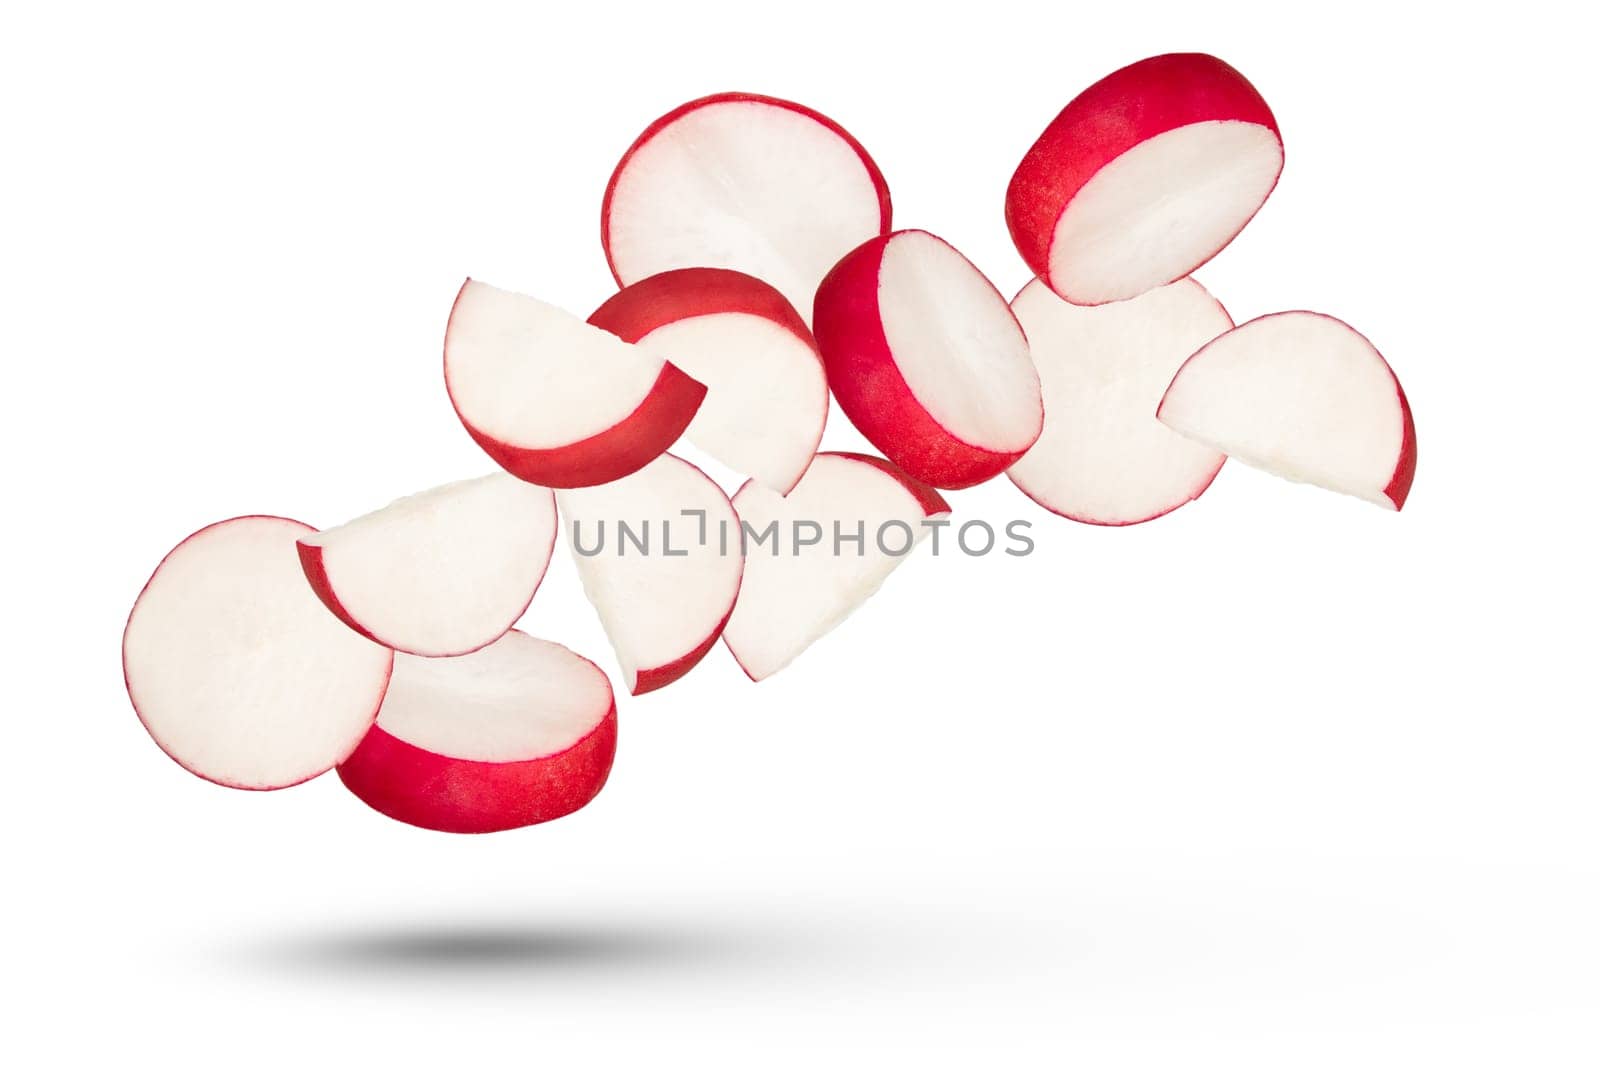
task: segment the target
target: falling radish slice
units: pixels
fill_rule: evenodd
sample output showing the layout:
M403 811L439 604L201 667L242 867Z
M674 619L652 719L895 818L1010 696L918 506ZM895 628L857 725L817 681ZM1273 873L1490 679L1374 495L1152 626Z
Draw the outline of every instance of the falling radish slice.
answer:
M446 485L398 501L344 525L300 538L299 556L313 590L336 616L362 635L398 651L421 656L455 656L480 648L505 634L524 613L543 578L554 547L557 523L553 491L500 473Z
M820 452L797 487L786 498L749 482L732 499L744 532L745 576L737 604L722 636L729 649L752 680L760 681L780 670L867 600L931 528L924 522L949 515L949 507L937 493L875 456Z
M1014 463L1037 440L1043 425L1040 385L1023 330L996 288L954 248L932 234L912 229L870 240L841 260L822 283L816 299L815 332L833 392L843 410L867 439L914 479L939 488L963 488L992 478Z
M458 833L493 832L545 822L577 811L597 795L610 772L616 744L616 714L611 687L600 668L562 646L513 630L482 650L452 658L395 657L394 677L376 722L338 771L340 779L361 800L384 815L421 828Z
M514 476L547 487L572 487L601 484L636 471L668 448L691 422L706 389L676 367L539 300L468 280L458 294L447 329L444 358L446 386L460 420L486 453Z
M756 276L776 287L801 314L809 314L818 282L841 256L864 240L890 230L890 193L878 168L859 143L832 120L793 102L745 93L723 93L688 102L652 123L627 151L610 179L602 209L602 244L618 284L626 286L663 271L696 266L729 268Z
M1260 317L1225 333L1194 353L1176 374L1159 407L1158 419L1181 435L1281 477L1352 495L1396 511L1403 505L1411 487L1416 465L1416 437L1408 401L1389 365L1366 338L1338 319L1308 311L1291 311Z
M1175 371L1196 349L1234 325L1221 304L1193 279L1184 279L1123 302L1086 308L1064 302L1038 279L1028 284L1010 305L1027 334L1043 387L1045 426L1039 441L1006 473L1022 491L1049 510L1078 521L1106 525L1129 525L1161 516L1199 496L1210 485L1225 459L1218 450L1179 437L1153 415Z
M655 275L626 287L599 308L588 322L666 358L708 387L706 399L686 432L686 438L722 463L781 493L787 493L802 476L820 441L828 410L828 387L817 347L805 322L778 290L747 274L715 268L688 268Z
M151 737L175 761L198 776L229 787L263 790L295 785L328 770L349 754L372 724L389 680L394 654L347 629L322 606L307 585L296 556L295 541L313 529L302 523L278 517L246 516L204 527L174 548L155 570L132 609L123 638L123 667L130 700Z
M1205 54L1168 54L1142 60L1112 73L1074 98L1047 127L1016 169L1007 193L1006 216L1016 247L1030 268L1065 300L1090 305L1126 299L1190 274L1230 243L1268 198L1283 167L1283 150L1277 122L1256 89L1227 63Z
M658 689L683 676L705 656L723 630L738 594L745 564L738 550L736 514L720 487L695 466L668 453L632 476L604 486L559 492L556 497L585 591L594 607L617 656L628 690L636 695Z

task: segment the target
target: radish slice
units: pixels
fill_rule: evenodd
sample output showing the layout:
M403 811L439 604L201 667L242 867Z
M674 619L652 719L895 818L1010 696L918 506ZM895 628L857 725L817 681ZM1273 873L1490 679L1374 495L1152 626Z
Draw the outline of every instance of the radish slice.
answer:
M867 238L890 230L890 194L880 171L862 146L833 120L790 101L743 93L723 93L688 102L653 122L626 152L610 179L602 209L602 245L615 278L624 287L661 272L684 267L723 267L751 274L776 287L801 314L809 314L817 284L839 258Z
M590 317L589 322L645 349L658 352L708 387L707 397L684 436L718 461L780 493L788 493L804 472L820 442L828 410L828 386L815 342L801 317L776 289L749 275L715 268L690 268L657 274L620 290Z
M602 484L636 471L669 447L690 423L706 389L676 367L539 300L468 280L458 294L447 329L444 357L446 387L459 418L483 450L510 473L531 483L559 488Z
M1047 127L1016 169L1007 193L1006 216L1016 247L1030 268L1065 300L1088 305L1124 300L1192 273L1230 243L1268 198L1283 168L1283 148L1276 120L1258 92L1239 72L1215 57L1202 54L1168 54L1143 60L1112 73L1077 96Z
M577 811L596 796L607 779L615 752L616 712L611 688L603 672L588 660L559 645L514 630L479 651L451 658L396 657L393 679L376 723L337 772L351 792L380 813L421 828L458 833L493 832L545 822Z
M402 499L344 525L300 538L299 556L312 589L336 616L362 635L398 651L421 656L455 656L483 647L506 633L525 612L544 575L553 550L557 523L553 491L499 473L473 480L453 483Z
M950 508L940 495L878 457L846 453L820 452L800 483L786 498L750 482L739 490L732 503L747 532L744 584L723 636L730 651L751 679L758 682L783 668L873 595L888 575L931 530L923 521L948 516ZM836 530L848 539L862 533L860 548L852 541L834 542ZM816 535L821 543L804 545Z
M1158 410L1158 418L1176 432L1246 463L1292 481L1306 482L1399 511L1409 493L1417 462L1415 429L1406 396L1386 361L1366 338L1337 318L1307 311L1290 311L1257 318L1225 333L1194 353L1174 377Z
M744 564L737 548L737 518L723 490L695 466L668 453L632 476L601 487L562 491L556 495L583 586L614 649L628 690L636 696L659 688L683 676L705 656L723 630L738 594ZM731 528L733 540L722 532Z
M992 478L1014 463L1037 439L1044 423L1040 387L1023 330L994 286L954 248L932 234L910 229L869 241L838 262L817 293L815 330L833 392L843 410L866 438L913 478L940 488L963 488Z
M352 632L327 612L308 587L296 558L295 541L314 528L290 519L248 515L205 527L176 546L157 567L132 608L123 639L123 665L128 694L139 718L159 747L190 772L218 784L252 790L278 789L303 782L333 767L354 748L375 718L389 679L394 654Z
M1153 414L1175 372L1194 350L1234 325L1221 304L1193 279L1184 279L1123 302L1090 308L1068 304L1037 279L1027 285L1011 304L1027 335L1043 386L1046 427L1037 444L1006 473L1021 490L1047 509L1077 521L1105 525L1131 525L1161 516L1204 493L1225 460L1220 452L1178 436L1159 422Z

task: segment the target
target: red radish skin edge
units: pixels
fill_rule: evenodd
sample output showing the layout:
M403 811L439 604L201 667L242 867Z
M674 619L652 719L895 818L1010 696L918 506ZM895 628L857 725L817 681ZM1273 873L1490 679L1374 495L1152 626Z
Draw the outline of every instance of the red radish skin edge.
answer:
M1146 58L1107 75L1074 98L1048 125L1020 163L1008 186L1005 213L1012 239L1028 267L1049 284L1048 270L1056 223L1082 187L1114 158L1155 136L1198 121L1233 120L1255 123L1270 129L1282 145L1281 131L1268 105L1245 77L1221 59L1202 53L1175 53ZM1269 194L1218 249L1167 281L1194 273L1236 238L1269 198Z
M692 111L710 105L732 102L760 103L789 110L805 116L830 130L849 145L863 164L877 192L880 211L880 230L886 234L891 228L892 205L888 186L879 168L861 143L833 120L810 108L794 102L759 94L732 91L712 94L683 104L652 122L628 148L614 169L606 187L601 208L601 242L608 268L619 287L624 284L614 265L609 230L610 211L616 187L623 171L640 148L665 128Z
M639 696L661 688L683 677L705 657L721 636L733 612L731 604L727 612L700 645L669 663L637 672L630 695ZM737 603L737 588L733 602Z
M156 747L174 763L198 778L216 785L248 792L273 792L305 783L334 768L330 767L292 782L271 786L257 786L245 785L207 775L179 759L159 743L145 719L129 678L124 638L122 665L125 690L140 724L156 743ZM140 600L168 559L195 538L217 527L244 520L266 519L284 522L303 527L307 533L316 533L318 529L300 521L276 515L252 514L232 517L212 523L193 532L168 551L143 585L125 624L124 635ZM393 655L371 717L371 723L375 723L393 672ZM339 762L349 758L348 752Z

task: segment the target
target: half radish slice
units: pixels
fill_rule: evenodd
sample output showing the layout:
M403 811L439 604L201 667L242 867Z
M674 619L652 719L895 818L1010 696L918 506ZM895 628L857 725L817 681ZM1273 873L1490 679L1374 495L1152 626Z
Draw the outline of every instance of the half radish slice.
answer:
M1158 517L1199 496L1211 483L1225 459L1216 449L1187 440L1161 424L1153 414L1175 371L1197 348L1234 325L1222 305L1195 280L1184 279L1127 301L1090 308L1065 303L1038 279L1026 285L1011 305L1026 332L1043 387L1046 426L1037 444L1006 472L1023 492L1049 510L1081 522L1124 526Z
M594 607L617 656L629 692L636 695L658 689L683 676L704 657L724 628L739 592L744 562L738 551L737 518L723 490L695 466L668 453L632 476L601 487L560 491L558 502L585 592Z
M705 395L705 387L671 364L639 350L549 304L468 279L459 292L447 327L444 356L446 386L455 410L468 431L489 456L515 476L542 486L568 487L602 484L636 471L665 450L688 426Z
M759 681L780 670L874 594L886 578L932 529L927 522L949 515L949 506L937 493L876 456L820 452L797 487L786 498L749 482L732 499L740 520L746 558L743 588L723 635L728 648L752 680Z
M1268 198L1282 170L1284 154L1277 124L1264 99L1240 73L1216 57L1202 54L1170 54L1148 58L1118 70L1080 93L1048 126L1020 163L1007 189L1006 218L1016 247L1030 268L1065 300L1090 305L1126 299L1189 274L1229 244Z
M1181 435L1281 477L1352 495L1396 511L1403 507L1413 480L1416 461L1416 433L1406 396L1386 361L1366 338L1338 319L1308 311L1289 311L1252 320L1213 340L1190 357L1172 380L1156 416Z
M649 351L656 351L708 387L706 399L686 431L686 438L720 462L778 492L787 493L805 471L820 441L828 410L828 386L814 339L800 316L778 290L747 274L715 268L689 268L660 273L628 286L607 301L590 317L589 322Z
M942 488L964 488L996 476L1016 461L1038 438L1044 421L1039 379L1030 358L1027 338L1005 301L986 277L949 244L924 231L908 230L868 241L835 265L816 294L815 330L833 392L841 407L864 436L914 479Z
M660 272L686 267L722 267L746 272L773 284L801 313L809 313L817 284L839 258L867 238L890 230L891 198L882 174L860 143L831 119L796 103L747 93L723 93L688 102L653 122L625 153L612 176L602 205L602 243L614 276L623 287Z
M553 550L557 523L553 491L501 473L446 485L405 498L341 526L300 538L299 557L312 588L328 609L358 633L395 650L422 656L455 656L480 648L506 633L525 612L546 571Z
M296 557L295 541L314 528L282 517L246 516L204 527L174 548L155 570L132 609L123 638L123 667L130 700L150 736L173 760L200 777L230 787L261 790L297 785L333 767L354 748L374 720L389 680L394 654L351 631L326 611L307 585Z
M493 832L545 822L577 811L597 795L609 775L616 744L616 713L610 683L595 664L559 645L513 630L486 648L463 656L442 659L396 656L393 679L376 723L337 772L351 792L380 813L421 828L458 833Z

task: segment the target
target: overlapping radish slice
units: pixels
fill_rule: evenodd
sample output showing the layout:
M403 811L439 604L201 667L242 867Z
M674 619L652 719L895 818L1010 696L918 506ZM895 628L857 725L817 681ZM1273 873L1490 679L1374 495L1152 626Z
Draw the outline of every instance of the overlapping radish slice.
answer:
M1367 339L1339 319L1305 310L1262 316L1225 333L1194 353L1176 373L1159 407L1158 418L1179 434L1278 476L1365 499L1396 511L1407 499L1416 467L1416 435L1407 398L1387 362Z
M468 280L458 294L447 329L444 356L446 387L459 418L484 451L511 474L535 484L561 488L602 484L638 470L668 448L691 422L706 389L676 367L542 301Z
M949 244L924 231L908 230L868 241L838 263L818 289L814 331L826 365L828 381L841 408L869 441L914 479L939 488L963 488L992 478L1014 463L1040 435L1044 418L1038 377L1030 358L1027 339L1004 299L984 275Z
M802 315L809 315L818 282L841 256L867 238L890 230L890 194L880 171L860 143L831 119L794 102L745 93L723 93L688 102L653 122L626 152L610 179L602 207L602 244L614 275L624 287L661 272L686 267L721 267L749 273L775 286Z
M938 494L878 457L846 453L820 452L796 488L786 497L749 482L732 499L742 525L746 557L743 587L722 638L750 679L759 681L782 669L875 593L885 579L930 531L925 522L947 516L950 508ZM861 535L861 541L835 540L839 533L846 539Z
M130 700L151 737L171 758L195 774L219 784L246 789L275 789L297 784L330 769L355 747L376 716L390 676L393 653L358 635L330 615L308 587L296 555L296 540L314 528L290 519L248 515L204 527L174 548L155 570L132 609L123 638L123 667Z
M1043 387L1045 426L1037 443L1006 472L1020 489L1049 510L1084 523L1127 526L1163 515L1204 493L1225 460L1221 452L1177 435L1157 420L1154 413L1176 370L1196 349L1234 325L1221 304L1193 279L1184 279L1152 290L1134 299L1095 307L1067 304L1036 278L1019 293L1010 306L1026 332Z
M395 650L421 656L455 656L483 647L508 631L525 612L547 569L555 542L557 523L553 491L499 472L482 478L448 484L400 500L339 527L305 535L298 543L299 555L312 589L335 615L360 634Z
M355 796L385 815L422 828L457 833L493 832L545 822L577 811L597 795L610 772L616 744L616 713L611 686L598 666L562 646L513 630L479 651L452 658L396 657L393 678L376 722L337 773Z
M744 563L737 546L737 517L723 490L694 465L668 453L631 476L604 486L558 492L558 504L586 594L595 608L616 655L628 690L635 695L658 689L683 676L705 656L723 630L739 592Z
M1276 119L1254 86L1227 63L1205 54L1168 54L1142 60L1108 75L1073 99L1048 126L1020 163L1007 189L1006 216L1016 247L1030 268L1064 299L1087 306L1126 299L1190 274L1232 241L1268 198L1282 170L1284 155Z
M787 493L803 474L820 441L828 410L828 387L819 352L806 323L777 289L745 273L715 268L689 268L659 273L628 286L604 303L588 322L668 359L707 387L706 399L685 433L686 439L722 463L780 493Z

